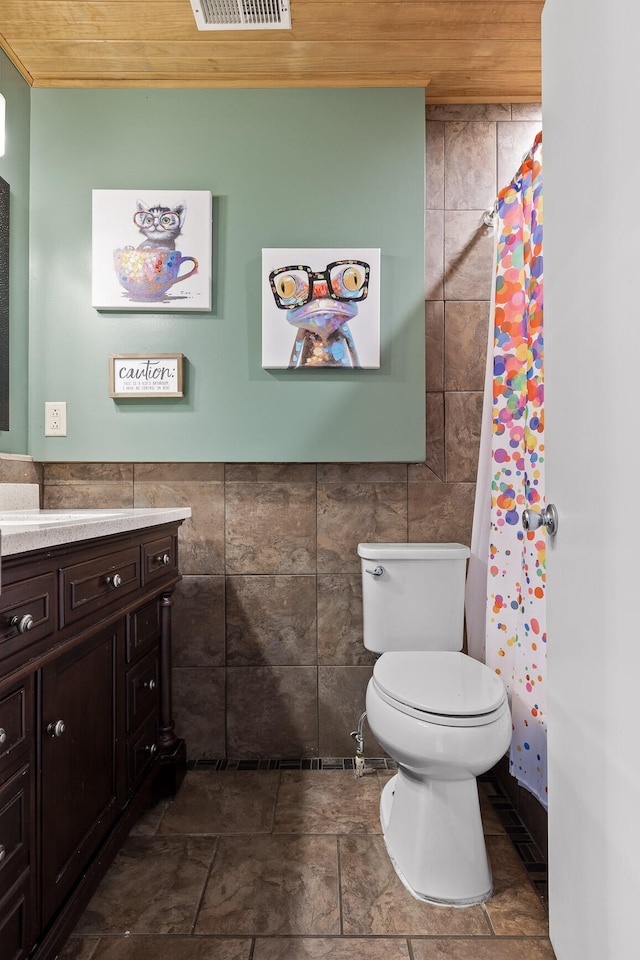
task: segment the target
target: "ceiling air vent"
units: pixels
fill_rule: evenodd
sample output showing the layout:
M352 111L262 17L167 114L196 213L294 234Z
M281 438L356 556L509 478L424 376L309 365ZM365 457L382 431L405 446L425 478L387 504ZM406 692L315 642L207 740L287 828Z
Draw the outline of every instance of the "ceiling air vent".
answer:
M274 29L291 29L289 0L191 0L198 30L232 30L251 29L255 30Z

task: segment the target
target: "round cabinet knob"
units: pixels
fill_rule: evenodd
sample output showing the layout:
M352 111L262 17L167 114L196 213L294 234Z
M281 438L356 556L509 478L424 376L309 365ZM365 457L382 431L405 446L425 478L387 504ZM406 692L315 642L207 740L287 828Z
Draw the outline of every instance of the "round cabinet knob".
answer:
M157 746L155 743L150 745L145 746L144 751L153 757L157 752Z
M59 721L52 722L48 724L46 729L48 734L52 737L57 738L61 737L64 733L66 728L64 720L57 720Z
M5 859L6 855L6 850L4 846L5 845L0 844L0 862L1 862Z
M4 728L0 728L0 745L5 743L7 739L7 734L5 729Z
M34 617L30 614L26 614L21 617L14 616L9 623L17 629L18 633L23 634L31 630L34 624Z
M115 588L119 588L122 584L123 580L120 574L116 573L111 577L107 577L107 583Z
M171 558L170 554L166 553L156 557L156 562L161 565L167 565L171 563Z
M144 688L150 691L154 691L156 688L157 684L155 679L151 679L149 680L144 682L143 685Z

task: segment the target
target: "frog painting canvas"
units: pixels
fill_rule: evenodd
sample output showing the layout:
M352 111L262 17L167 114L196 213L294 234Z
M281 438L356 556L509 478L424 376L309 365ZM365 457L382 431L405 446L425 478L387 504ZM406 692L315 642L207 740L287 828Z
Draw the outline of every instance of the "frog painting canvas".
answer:
M266 368L378 368L380 364L380 250L369 248L298 248L292 249L272 248L263 250L262 265L263 273L262 366Z

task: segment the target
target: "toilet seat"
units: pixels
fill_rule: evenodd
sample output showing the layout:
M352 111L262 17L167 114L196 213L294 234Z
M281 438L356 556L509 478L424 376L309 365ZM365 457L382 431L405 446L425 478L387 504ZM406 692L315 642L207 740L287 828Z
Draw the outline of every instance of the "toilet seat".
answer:
M383 654L376 662L373 673L373 684L379 696L396 709L421 721L446 726L473 727L493 723L508 709L506 691L500 678L484 664L456 651L394 651Z

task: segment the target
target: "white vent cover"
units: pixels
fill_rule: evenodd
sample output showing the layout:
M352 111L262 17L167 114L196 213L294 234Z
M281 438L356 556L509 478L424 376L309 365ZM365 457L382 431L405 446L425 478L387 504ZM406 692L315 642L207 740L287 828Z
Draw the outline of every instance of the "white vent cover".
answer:
M198 30L232 30L251 29L255 30L274 29L291 29L289 0L191 0Z

